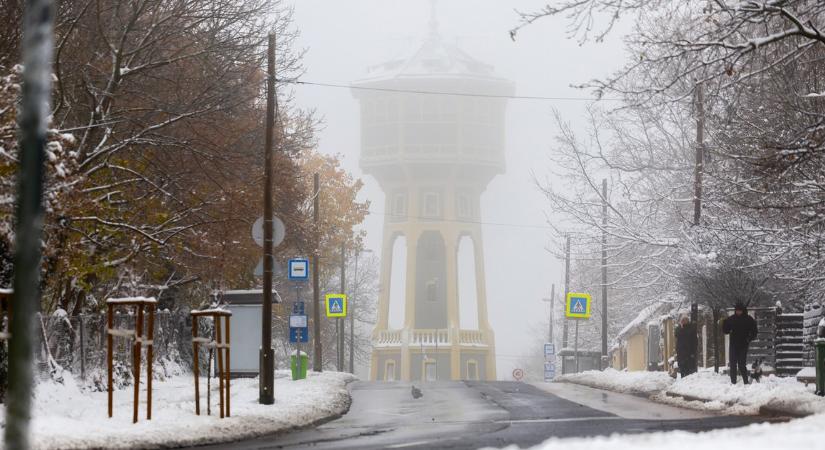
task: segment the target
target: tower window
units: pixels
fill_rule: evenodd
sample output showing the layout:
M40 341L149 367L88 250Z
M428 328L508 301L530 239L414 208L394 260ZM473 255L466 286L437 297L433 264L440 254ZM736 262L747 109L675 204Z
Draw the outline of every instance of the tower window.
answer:
M434 302L437 300L437 280L433 279L426 283L426 297L427 301Z
M433 192L429 192L424 195L424 216L429 217L439 217L441 213L440 197L438 193Z
M406 216L407 212L406 201L406 195L402 193L397 193L394 197L392 207L392 214L398 218L401 217Z
M457 206L458 216L462 218L468 218L472 217L472 210L469 197L464 194L459 194L457 201L458 205Z

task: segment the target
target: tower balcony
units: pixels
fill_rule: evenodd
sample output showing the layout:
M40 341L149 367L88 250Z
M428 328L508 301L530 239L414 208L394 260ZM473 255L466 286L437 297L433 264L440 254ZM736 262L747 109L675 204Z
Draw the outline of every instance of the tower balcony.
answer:
M383 330L376 331L373 337L373 346L379 348L400 347L406 345L416 348L424 347L428 348L447 347L457 344L464 347L471 347L484 348L489 347L489 333L483 330L469 329L417 329Z

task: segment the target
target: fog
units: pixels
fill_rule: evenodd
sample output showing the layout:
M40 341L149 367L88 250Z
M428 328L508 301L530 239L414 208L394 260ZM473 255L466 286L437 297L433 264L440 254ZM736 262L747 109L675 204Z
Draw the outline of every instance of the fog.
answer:
M556 109L578 129L588 101L512 100L508 103L506 119L506 172L492 180L482 197L481 212L489 318L496 335L497 378L510 380L513 367L542 339L528 330L541 330L548 313L542 298L549 296L551 283L556 283L557 295L563 288L563 264L547 251L552 235L546 221L556 220L533 180L547 178L552 168L548 156L552 150L555 131L552 110ZM619 34L613 34L606 42L581 44L566 35L567 22L560 18L545 19L520 31L514 43L508 31L519 23L514 9L531 10L543 7L544 1L444 0L436 3L436 16L440 35L475 58L494 67L496 75L514 82L517 96L586 97L590 94L569 86L607 75L622 65L624 54ZM368 67L385 61L392 56L411 55L427 34L432 2L422 0L294 0L294 21L301 34L296 45L306 48L304 81L347 85L366 76ZM372 201L370 214L362 226L367 232L366 245L380 255L384 217L384 194L374 178L364 175L359 166L360 142L360 111L350 89L302 85L294 87L297 106L315 110L325 123L319 134L321 152L341 155L344 167L366 183L361 196ZM468 310L465 299L475 300L473 290L463 288L474 283L473 274L466 276L460 268L462 328L474 326L473 308ZM391 305L390 325L397 325L403 312L398 301ZM458 258L460 267L471 258L462 247Z

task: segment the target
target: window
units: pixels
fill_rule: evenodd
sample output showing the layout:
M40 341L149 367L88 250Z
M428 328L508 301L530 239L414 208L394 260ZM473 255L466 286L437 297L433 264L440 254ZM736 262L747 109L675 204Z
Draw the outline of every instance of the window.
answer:
M472 210L471 206L470 201L467 195L463 194L459 194L457 200L457 206L458 216L462 218L472 218Z
M478 370L478 366L477 361L473 360L468 360L466 364L466 380L479 380Z
M397 218L401 218L407 215L406 199L406 195L403 193L395 193L392 206L392 214Z
M423 363L423 377L424 381L437 381L437 366L436 361L432 360L425 359Z
M440 197L438 193L432 192L427 192L424 196L423 215L426 217L439 217L441 214Z
M391 382L396 381L396 365L395 360L387 360L385 363L384 381Z
M433 279L426 282L426 297L427 301L434 302L437 300L437 279Z

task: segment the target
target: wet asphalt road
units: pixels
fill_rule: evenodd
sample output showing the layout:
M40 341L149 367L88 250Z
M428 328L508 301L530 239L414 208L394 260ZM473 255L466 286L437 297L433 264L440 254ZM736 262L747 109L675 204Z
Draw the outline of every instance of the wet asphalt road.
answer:
M757 417L716 416L659 405L634 397L563 384L549 385L549 389L540 389L527 383L507 382L446 382L430 383L420 386L425 396L417 400L412 398L409 384L399 384L359 382L351 385L353 402L349 412L341 418L313 428L235 443L204 447L210 449L355 449L400 448L474 449L488 446L497 447L516 444L523 448L538 444L551 437L575 437L674 430L697 431L742 426L766 419Z

